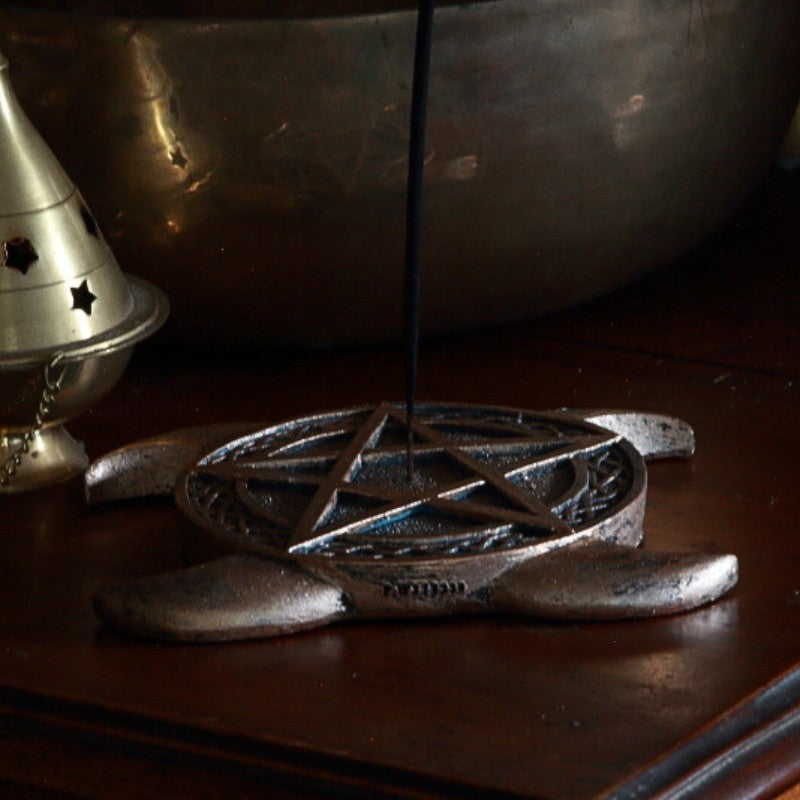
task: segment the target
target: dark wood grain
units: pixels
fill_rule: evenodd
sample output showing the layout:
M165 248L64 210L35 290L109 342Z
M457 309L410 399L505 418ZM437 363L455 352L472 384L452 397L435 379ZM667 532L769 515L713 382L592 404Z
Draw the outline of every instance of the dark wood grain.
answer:
M797 536L800 420L797 263L800 247L792 222L800 212L797 183L785 177L770 184L746 213L713 242L661 275L593 306L525 325L423 344L418 380L421 397L537 408L564 406L641 408L679 415L694 424L699 445L694 459L651 465L646 548L733 552L740 557L741 583L729 597L695 612L659 620L594 624L566 624L502 617L395 623L347 624L282 639L210 646L151 644L100 631L91 612L90 595L100 583L179 567L192 531L168 502L138 503L88 510L75 483L32 494L2 498L0 559L0 792L46 792L91 797L318 796L326 792L409 797L501 795L584 799L621 786L715 724L800 662L800 540ZM398 347L327 353L163 353L156 342L139 352L125 378L109 397L73 425L93 456L132 439L187 425L252 418L273 421L301 413L402 397L402 353ZM748 782L751 797L779 790L796 779L797 745L780 738L765 752L755 754L730 781Z

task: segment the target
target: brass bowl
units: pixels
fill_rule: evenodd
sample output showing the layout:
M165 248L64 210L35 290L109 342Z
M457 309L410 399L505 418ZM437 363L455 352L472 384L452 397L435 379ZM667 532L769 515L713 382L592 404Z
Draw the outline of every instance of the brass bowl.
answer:
M90 203L120 263L163 287L173 301L171 337L196 344L325 344L392 339L399 337L407 126L415 14L409 4L359 0L298 0L265 10L255 2L162 2L154 12L142 0L61 2L55 11L0 10L0 47L14 63L17 94ZM790 121L800 76L800 4L793 0L704 3L643 0L491 0L438 6L435 23L423 231L423 329L429 333L492 324L549 311L592 297L667 263L699 241L737 208L766 172ZM112 5L127 14L117 18L105 10Z

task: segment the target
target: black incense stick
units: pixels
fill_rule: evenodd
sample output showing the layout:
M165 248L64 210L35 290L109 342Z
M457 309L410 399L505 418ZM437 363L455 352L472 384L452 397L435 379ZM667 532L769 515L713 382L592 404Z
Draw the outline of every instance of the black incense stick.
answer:
M408 173L406 205L405 278L404 305L404 343L407 437L407 468L409 481L413 480L413 424L419 338L420 237L422 206L426 119L434 6L434 0L419 0L414 58L410 128Z

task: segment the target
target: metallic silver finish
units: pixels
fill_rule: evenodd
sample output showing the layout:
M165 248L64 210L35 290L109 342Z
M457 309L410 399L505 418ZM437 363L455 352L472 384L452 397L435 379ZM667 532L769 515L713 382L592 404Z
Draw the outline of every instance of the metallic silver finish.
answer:
M644 412L616 411L602 410L593 411L572 409L570 412L588 421L611 430L626 438L644 458L691 457L695 450L695 437L693 429L685 421L664 415Z
M108 453L91 464L85 475L84 483L87 503L93 505L125 499L171 495L183 470L207 453L231 440L259 430L264 426L256 423L221 423L214 425L183 429L136 442Z
M644 617L677 612L708 603L733 587L738 579L737 557L686 553L646 552L593 540L584 544L530 561L504 574L493 586L492 605L496 610L552 618L605 620Z
M0 198L0 218L16 215L21 211L34 212L58 206L74 195L74 187L49 149L20 107L9 80L9 61L0 52L0 111L3 125L0 129L0 184L2 191Z
M611 619L673 613L711 601L736 584L736 557L646 553L635 549L641 539L647 475L641 454L619 433L594 423L597 418L633 431L651 457L690 452L693 438L685 422L657 415L628 412L539 412L448 404L418 404L414 424L414 481L407 481L405 417L400 408L386 403L290 420L218 446L184 471L175 490L178 503L220 546L251 557L241 566L225 560L100 591L95 608L103 621L130 632L175 639L226 639L283 633L347 617L423 616L498 611L577 619ZM163 476L172 475L178 459L193 452L192 445L218 438L220 430L195 429L133 445L128 458L118 450L89 469L90 497L110 482L113 496L165 487L159 480L142 482L141 470L149 458L160 458L169 440L175 448ZM282 622L284 612L258 611L258 600L247 585L248 612L243 622L237 600L226 625L223 604L238 571L257 574L260 561L270 574L280 571L280 582L263 586L264 609L284 608L282 595L297 580L298 607L288 623ZM213 597L213 625L202 602L193 614L191 597ZM219 591L209 587L218 571L224 576Z
M88 207L18 103L11 86L7 59L1 60L0 71L0 365L29 366L44 362L54 351L63 352L68 359L132 344L162 322L166 311L162 294L142 281L130 282L121 272Z
M18 103L9 79L7 60L0 55L0 399L0 464L6 466L0 491L17 491L64 479L87 466L82 448L60 426L63 421L85 409L113 385L123 370L133 345L162 325L169 307L163 294L146 282L122 274L88 207ZM64 369L56 394L52 395L44 377L45 367L55 355Z
M399 326L406 143L414 28L413 3L363 0L264 4L239 0L191 4L198 16L168 16L162 5L129 1L127 18L0 9L0 44L24 75L25 104L92 204L119 259L166 289L175 302L172 335L190 341L316 344L397 338ZM650 2L639 0L493 0L438 6L434 33L425 188L423 330L434 332L490 324L551 310L604 292L679 256L735 210L760 179L780 145L800 89L800 5L794 0L738 0Z
M83 444L72 437L62 425L50 424L37 430L30 429L23 434L3 436L0 440L0 464L2 468L0 475L0 492L12 492L22 487L27 490L39 488L60 482L83 471L89 462Z
M183 570L114 587L95 595L94 609L102 619L139 635L198 641L219 641L285 634L328 623L345 616L346 606L341 591L291 564L268 560L239 553Z

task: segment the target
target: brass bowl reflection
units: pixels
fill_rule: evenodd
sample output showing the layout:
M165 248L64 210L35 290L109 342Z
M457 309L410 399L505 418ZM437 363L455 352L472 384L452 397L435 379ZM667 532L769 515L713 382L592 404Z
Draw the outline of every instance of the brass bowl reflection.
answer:
M92 18L68 11L0 10L0 47L14 64L16 89L30 115L87 198L122 266L162 286L173 302L171 336L194 343L325 344L398 338L400 329L406 145L414 24L411 8L368 0L286 3L260 17L255 3L167 2L148 13L144 2L113 3L128 14L117 19L97 0ZM793 0L705 3L640 0L491 0L438 6L435 22L423 235L423 328L429 332L450 331L538 314L595 296L676 258L741 205L775 155L797 99L800 68L800 4Z

